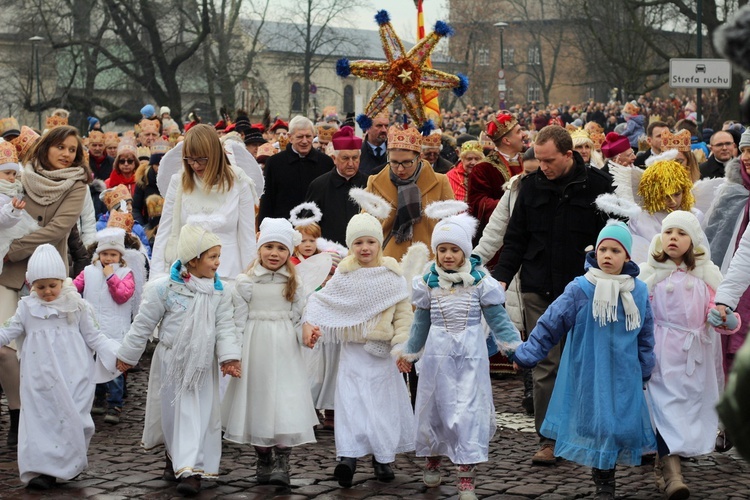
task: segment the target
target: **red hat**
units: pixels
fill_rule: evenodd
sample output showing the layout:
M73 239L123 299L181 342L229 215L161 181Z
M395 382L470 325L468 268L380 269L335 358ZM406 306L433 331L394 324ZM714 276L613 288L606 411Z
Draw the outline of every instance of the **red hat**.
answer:
M606 135L605 140L601 147L601 151L604 157L608 159L613 158L631 148L628 138L620 135L614 132L611 132Z
M282 128L288 130L289 128L288 123L280 119L277 119L271 127L270 130L271 131L275 132L277 129Z
M236 124L237 123L231 123L226 127L224 131L227 133L228 133L235 130Z
M264 133L266 129L265 128L261 123L257 123L257 124L250 125L252 129L256 129L260 131L262 133Z
M492 141L498 141L512 130L518 123L517 119L512 115L501 110L497 114L496 116L491 119L487 126L487 134Z
M217 131L220 130L225 130L226 126L226 124L224 120L222 119L220 119L214 126Z
M356 136L353 128L349 126L345 126L333 134L331 141L335 151L343 150L359 150L362 146L362 139Z

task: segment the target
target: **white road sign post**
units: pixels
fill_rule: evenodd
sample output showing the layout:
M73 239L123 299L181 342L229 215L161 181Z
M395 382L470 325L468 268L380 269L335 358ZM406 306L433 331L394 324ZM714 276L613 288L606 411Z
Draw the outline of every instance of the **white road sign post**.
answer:
M732 72L730 62L723 59L670 59L670 69L669 86L673 88L731 88L732 80Z

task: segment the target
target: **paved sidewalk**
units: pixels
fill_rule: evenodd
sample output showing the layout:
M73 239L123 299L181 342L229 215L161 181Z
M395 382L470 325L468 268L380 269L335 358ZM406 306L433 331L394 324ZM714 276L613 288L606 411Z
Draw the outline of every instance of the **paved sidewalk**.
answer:
M18 478L15 451L4 446L8 423L7 407L3 398L0 429L0 499L64 498L121 499L169 499L177 497L174 483L162 482L163 452L146 453L139 446L144 414L149 360L145 356L141 363L145 371L129 375L129 395L119 425L103 423L103 416L95 416L97 430L89 450L89 467L76 480L63 484L57 489L43 494L26 490ZM421 460L410 454L398 456L394 469L397 478L389 484L374 481L369 459L360 461L352 489L341 489L333 478L335 451L332 432L320 432L316 444L295 448L292 455L292 491L279 491L274 486L257 486L254 477L254 454L251 447L224 443L220 478L215 481L203 481L204 489L197 498L248 499L392 499L401 498L433 500L456 497L454 470L448 468L451 474L438 489L427 489L421 482ZM521 407L522 383L519 376L492 380L499 427L490 447L490 463L479 465L476 491L480 498L514 500L538 498L548 500L590 498L594 492L589 469L566 461L547 467L531 465L530 458L537 448L532 419L523 415ZM683 471L693 499L704 500L750 499L750 465L732 452L725 454L714 454L683 462ZM652 466L622 468L618 470L618 499L645 500L661 498L653 483Z

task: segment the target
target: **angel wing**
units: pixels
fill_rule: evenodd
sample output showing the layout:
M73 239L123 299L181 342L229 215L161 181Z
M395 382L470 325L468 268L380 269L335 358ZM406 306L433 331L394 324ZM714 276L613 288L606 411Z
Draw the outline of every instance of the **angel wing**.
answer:
M613 183L617 196L635 203L639 206L643 206L643 199L637 194L640 181L644 171L637 167L626 167L609 161L609 171L613 178Z
M313 293L316 289L322 285L330 273L333 261L329 252L323 252L322 253L314 255L302 261L294 268L297 274L303 287L303 292L306 297Z
M702 213L707 214L716 197L717 191L721 185L725 183L725 178L713 178L711 179L703 179L696 182L691 191L695 199L695 203L694 207L702 212Z
M416 242L411 245L403 257L402 256L401 266L410 291L412 288L412 281L414 277L423 273L427 264L430 259L430 252L427 246L421 242Z
M183 142L180 142L165 154L159 164L157 175L157 186L162 196L166 196L172 176L182 172L182 158Z
M145 284L147 276L146 262L147 258L145 254L139 250L135 249L126 249L124 255L125 261L133 273L135 284L135 289L132 301L132 313L134 318L138 314L143 288Z
M262 170L256 160L247 150L244 144L234 140L229 140L224 143L224 148L230 162L234 166L244 171L255 184L255 188L258 198L263 194L265 181Z

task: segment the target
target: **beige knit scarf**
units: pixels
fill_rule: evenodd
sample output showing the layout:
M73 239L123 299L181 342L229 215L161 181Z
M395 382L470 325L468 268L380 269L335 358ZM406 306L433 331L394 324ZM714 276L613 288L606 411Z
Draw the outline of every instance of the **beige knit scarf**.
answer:
M46 170L40 167L35 167L28 163L24 168L24 172L21 181L25 191L31 199L40 205L47 206L58 201L64 195L70 191L76 181L81 181L85 183L88 181L87 173L83 167L72 167L59 170Z

